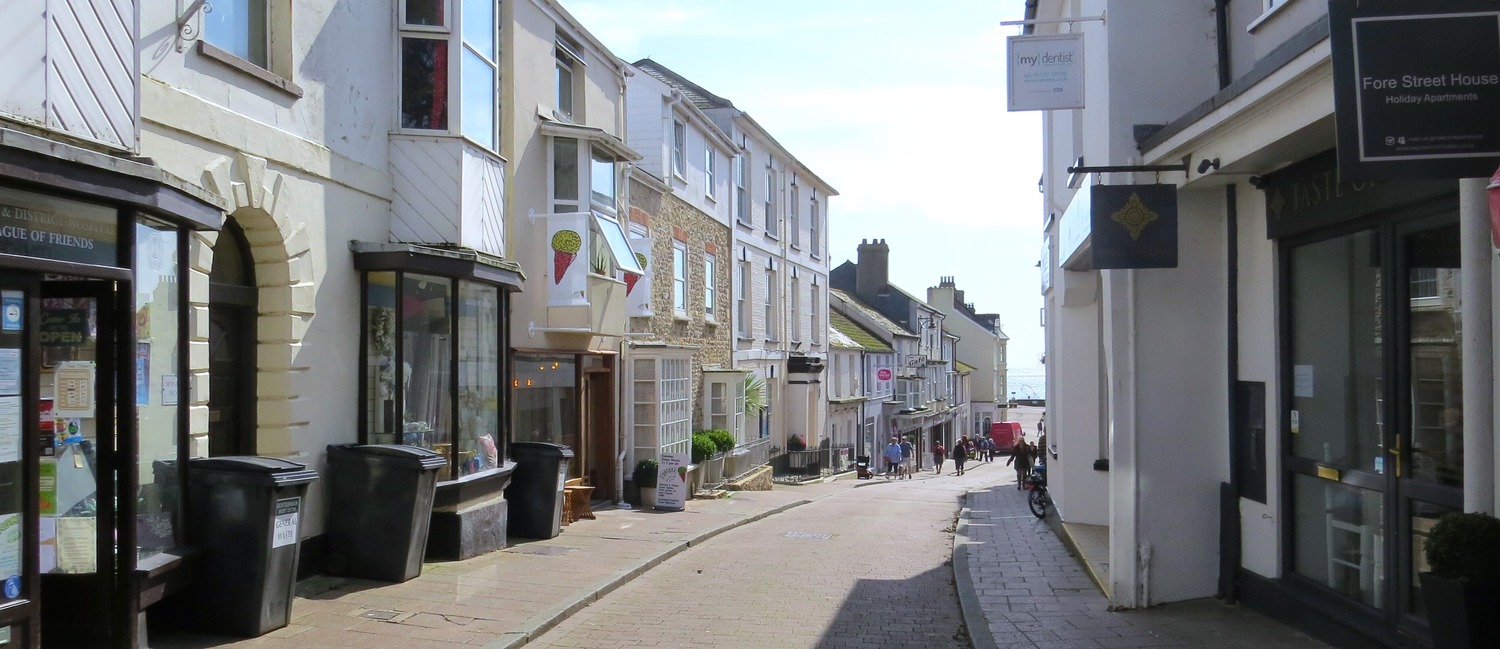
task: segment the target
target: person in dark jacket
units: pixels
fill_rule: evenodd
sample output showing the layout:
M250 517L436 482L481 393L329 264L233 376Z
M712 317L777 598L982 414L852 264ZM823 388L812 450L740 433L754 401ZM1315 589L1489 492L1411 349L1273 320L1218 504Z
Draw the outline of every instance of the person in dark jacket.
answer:
M954 463L955 469L955 475L962 476L964 473L966 461L969 455L968 444L969 446L968 438L965 436L955 443L950 453Z
M1018 490L1022 489L1025 481L1028 476L1035 461L1036 454L1033 448L1022 439L1013 446L1010 458L1006 462L1007 466L1014 465Z

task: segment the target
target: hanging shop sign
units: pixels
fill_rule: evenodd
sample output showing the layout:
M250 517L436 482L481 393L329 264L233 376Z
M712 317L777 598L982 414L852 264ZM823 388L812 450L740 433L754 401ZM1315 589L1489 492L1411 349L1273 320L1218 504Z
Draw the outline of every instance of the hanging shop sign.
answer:
M1060 255L1064 267L1073 270L1176 268L1178 263L1178 227L1176 186L1171 184L1145 184L1141 185L1089 185L1077 192L1068 207L1059 226L1063 231L1063 239L1071 242Z
M1084 109L1083 33L1016 36L1007 37L1007 91L1009 111L1072 109Z
M1500 6L1488 0L1433 0L1417 3L1400 0L1330 0L1329 11L1334 80L1339 177L1344 182L1392 179L1486 177L1500 159L1500 67Z

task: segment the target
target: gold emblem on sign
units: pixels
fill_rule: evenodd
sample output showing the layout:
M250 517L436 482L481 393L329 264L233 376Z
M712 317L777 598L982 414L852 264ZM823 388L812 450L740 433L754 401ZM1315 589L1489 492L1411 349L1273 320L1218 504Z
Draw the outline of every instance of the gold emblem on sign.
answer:
M1150 209L1142 202L1137 193L1133 192L1123 208L1111 215L1111 220L1121 224L1129 233L1133 240L1138 240L1140 235L1149 224L1160 218L1158 214Z

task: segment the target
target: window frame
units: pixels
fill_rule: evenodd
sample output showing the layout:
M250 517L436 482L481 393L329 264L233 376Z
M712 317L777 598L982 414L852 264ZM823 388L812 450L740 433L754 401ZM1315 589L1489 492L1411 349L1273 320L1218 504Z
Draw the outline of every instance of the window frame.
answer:
M736 324L737 336L742 339L750 339L750 324L751 316L749 312L749 307L751 268L749 262L741 262L741 271L738 275L736 315L738 320Z
M231 56L265 70L272 70L274 58L272 40L273 17L275 0L243 0L247 13L246 22L243 26L235 25L234 36L237 38L243 36L245 40L243 52L239 51L238 44L215 39L213 35L222 34L217 30L212 28L212 23L218 18L227 17L228 8L221 8L217 17L205 9L200 13L202 23L200 39L204 42ZM260 33L256 34L256 24L260 25Z
M780 238L779 220L775 198L775 191L777 183L777 173L773 165L768 161L764 174L765 193L764 198L764 230L767 236L773 238Z
M685 180L686 173L685 164L685 153L687 136L685 123L680 120L673 118L673 133L671 157L671 174L679 180Z
M772 268L766 268L764 272L767 284L766 297L764 305L765 328L764 333L766 342L776 342L780 340L780 328L777 322L779 314L776 308L777 292L777 272Z
M457 35L457 46L459 50L457 99L459 127L456 131L466 139L493 152L498 152L500 148L501 107L497 98L500 87L500 69L499 60L501 43L498 6L488 2L482 2L490 11L490 26L491 50L488 54L480 51L470 42L467 15L460 16L460 29ZM472 132L465 99L470 88L466 74L470 52L477 58L477 63L482 64L491 71L490 78L493 82L487 94L490 111L488 141L477 140ZM462 0L462 10L466 11L473 0ZM449 106L451 112L454 103L450 97ZM450 114L450 128L452 119Z
M787 229L789 245L795 249L800 249L800 193L798 185L794 176L790 189L790 197L787 216Z
M680 319L687 319L687 246L686 242L673 239L673 303L674 315Z
M578 103L580 70L587 65L582 48L560 33L554 36L554 109L559 117L571 123L579 123L583 120L579 110L583 107ZM563 76L565 72L567 76L565 87ZM563 97L563 91L566 86L567 96Z
M704 167L705 197L711 201L717 201L716 164L716 158L714 148L708 139L705 137L704 158Z
M817 258L821 256L819 251L821 239L819 231L820 227L820 202L815 188L811 193L808 223L809 227L809 243L808 247L809 253L812 257Z
M801 288L801 279L794 274L792 278L789 298L790 300L790 319L788 337L791 342L796 343L802 343L800 322L801 308L800 290Z
M712 322L716 321L716 265L717 261L715 255L705 250L704 255L704 314L707 321Z
M736 219L740 224L750 225L751 221L749 168L751 164L751 157L748 150L734 157L734 162L735 194L734 198L735 202Z

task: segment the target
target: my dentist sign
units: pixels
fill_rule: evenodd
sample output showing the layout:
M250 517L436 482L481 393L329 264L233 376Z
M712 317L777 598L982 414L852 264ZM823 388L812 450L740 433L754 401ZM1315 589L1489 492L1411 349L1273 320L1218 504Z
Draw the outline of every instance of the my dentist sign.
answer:
M1084 108L1083 33L1068 34L1029 36L1015 36L1007 38L1008 70L1008 111L1070 109Z

